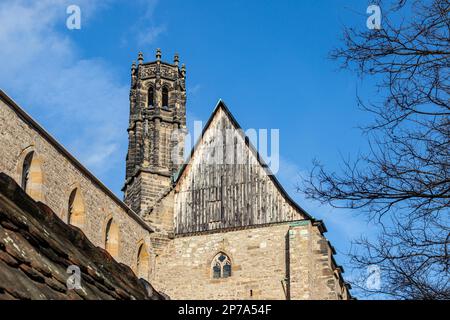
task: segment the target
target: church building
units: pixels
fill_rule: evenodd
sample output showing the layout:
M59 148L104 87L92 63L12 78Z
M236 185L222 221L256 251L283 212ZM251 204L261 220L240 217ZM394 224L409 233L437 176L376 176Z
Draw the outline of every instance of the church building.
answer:
M32 198L49 206L63 221L80 229L92 243L107 250L114 259L130 267L137 276L150 282L155 289L175 299L351 299L350 286L342 279L343 268L336 264L333 247L323 234L327 231L323 222L312 217L291 198L265 163L223 101L218 102L204 128L200 138L185 160L184 142L186 130L186 67L179 65L179 58L177 54L171 63L163 61L159 48L154 61L145 62L142 52L138 56L137 63L132 64L125 182L123 187L124 201L119 199L5 93L0 91L0 170L13 178Z

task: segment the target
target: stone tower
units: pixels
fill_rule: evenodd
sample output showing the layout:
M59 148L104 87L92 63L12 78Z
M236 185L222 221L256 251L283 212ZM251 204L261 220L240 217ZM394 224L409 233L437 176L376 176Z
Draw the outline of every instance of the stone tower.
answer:
M137 66L134 61L131 68L130 113L128 132L129 143L126 161L126 180L123 190L125 194L125 203L144 218L157 200L170 188L173 176L178 170L183 159L184 145L184 134L186 126L186 111L185 66L179 67L179 55L175 54L173 63L161 62L161 49L156 50L156 60L151 62L144 62L143 54L139 53Z

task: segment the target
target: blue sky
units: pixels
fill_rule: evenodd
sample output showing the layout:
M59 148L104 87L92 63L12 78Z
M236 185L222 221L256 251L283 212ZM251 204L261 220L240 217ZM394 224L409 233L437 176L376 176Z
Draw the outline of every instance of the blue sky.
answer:
M327 58L329 51L339 44L343 24L365 29L368 1L359 0L285 1L172 1L112 1L65 0L21 1L4 0L0 4L0 86L116 193L122 198L120 190L123 184L127 143L128 101L131 63L142 50L145 60L153 60L156 48L162 48L163 60L172 61L175 52L179 53L181 62L187 65L188 125L194 120L206 121L219 98L224 100L243 128L280 129L281 168L277 176L291 195L315 217L324 219L329 231L327 235L338 251L337 260L350 273L351 267L343 253L348 251L351 239L373 231L363 218L345 210L337 210L305 200L294 191L299 175L311 168L311 162L315 157L332 169L338 170L342 157L350 157L367 149L366 140L357 127L371 119L356 108L356 89L375 102L377 97L370 79L363 82L350 72L339 69L339 64ZM81 30L68 30L65 23L67 18L66 9L70 3L81 7Z

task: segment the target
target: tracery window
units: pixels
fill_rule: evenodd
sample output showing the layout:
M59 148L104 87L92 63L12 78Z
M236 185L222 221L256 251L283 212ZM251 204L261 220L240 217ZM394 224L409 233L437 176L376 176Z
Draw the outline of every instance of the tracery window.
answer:
M220 253L216 255L212 262L212 274L213 278L217 279L220 278L227 278L231 276L231 269L232 267L230 258L225 254L221 251Z

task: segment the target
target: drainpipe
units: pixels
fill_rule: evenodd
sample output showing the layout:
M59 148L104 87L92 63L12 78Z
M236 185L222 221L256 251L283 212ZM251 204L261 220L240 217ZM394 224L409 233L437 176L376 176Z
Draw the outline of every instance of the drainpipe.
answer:
M283 288L285 293L286 300L290 300L291 299L290 286L290 231L289 229L285 236L285 277L282 281Z

